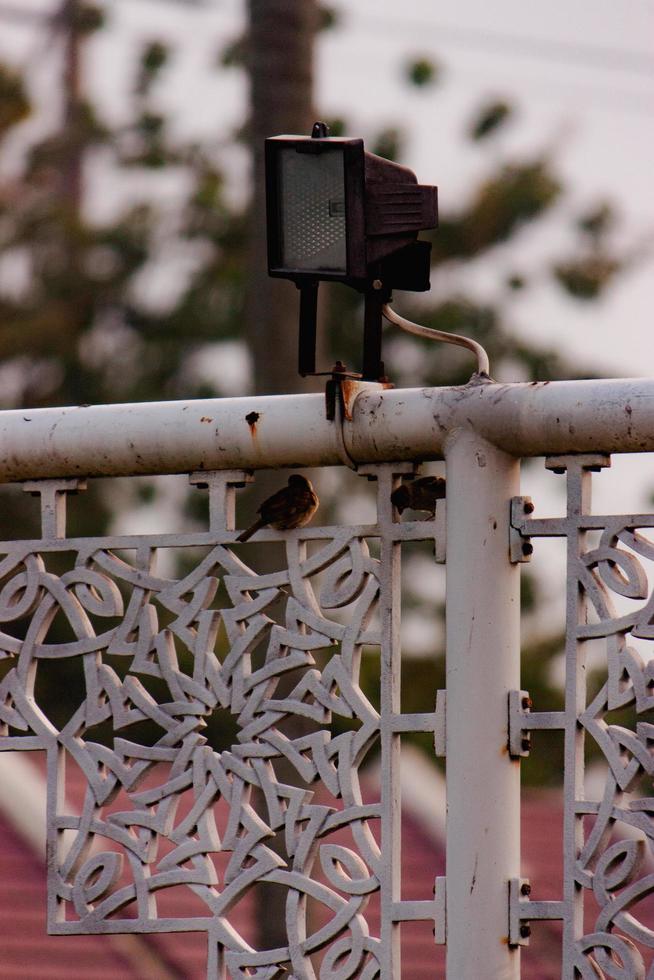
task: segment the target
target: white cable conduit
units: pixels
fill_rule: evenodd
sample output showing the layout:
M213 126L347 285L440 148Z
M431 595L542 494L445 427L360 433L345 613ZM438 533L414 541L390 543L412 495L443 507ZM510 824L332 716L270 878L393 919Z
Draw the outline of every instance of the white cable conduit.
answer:
M479 343L470 338L417 324L399 315L391 308L389 304L385 304L382 309L382 314L389 322L414 335L434 341L442 342L466 348L475 354L477 361L477 375L490 376L489 358L486 351Z

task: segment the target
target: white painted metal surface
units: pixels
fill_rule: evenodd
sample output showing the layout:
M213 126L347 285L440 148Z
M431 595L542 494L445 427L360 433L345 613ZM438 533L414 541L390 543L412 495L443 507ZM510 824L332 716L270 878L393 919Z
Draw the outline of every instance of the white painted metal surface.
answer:
M640 861L654 839L654 804L642 781L652 776L654 688L654 600L648 578L654 558L654 515L592 516L589 492L591 472L606 464L608 452L654 452L654 380L511 385L479 383L456 389L363 392L355 401L352 421L326 421L322 395L0 412L0 477L41 496L42 534L38 540L0 542L0 649L12 665L0 683L0 748L48 751L49 928L55 932L150 932L201 928L208 935L208 977L272 979L285 969L298 978L399 980L399 924L422 919L434 923L437 942L447 938L449 980L517 980L530 921L563 920L562 977L641 979L654 972L654 924L642 904L654 890L654 881ZM258 469L353 464L376 483L376 518L371 525L260 531L255 540L284 554L275 572L258 573L234 526L236 488ZM196 533L67 538L65 499L90 476L186 472L209 492L209 524ZM518 568L542 535L563 537L569 549L565 702L559 711L532 710L520 683ZM432 540L438 560L444 558L447 514L447 703L433 691L433 712L405 715L400 704L400 565L404 542ZM399 739L406 731L431 731L437 752L447 747L447 884L419 901L404 900L399 883ZM535 729L561 729L565 740L565 885L560 899L542 902L521 877L519 833L519 761ZM230 909L259 879L276 883L285 898L289 942L280 950L254 951L229 924ZM417 459L446 458L448 511L440 500L434 520L400 521L389 500L392 489ZM69 724L59 731L40 709L33 685L43 662L71 658L82 662L86 695ZM534 517L519 494L519 458L549 454L551 468L566 473L569 507L564 518ZM203 742L200 722L217 710L236 720L239 733L233 746L218 752ZM362 804L358 770L373 744L382 750L382 791L377 804ZM68 812L61 790L67 756L88 776L87 800L81 816ZM371 706L358 685L361 649L379 650L380 709ZM201 918L158 911L171 886L186 885L207 910ZM606 785L601 799L583 783L585 745L592 743L606 767ZM599 694L587 692L585 669L589 641L604 643ZM321 778L328 804L275 775L282 760L303 780ZM147 719L161 734L153 746L132 741L124 725ZM156 570L156 560L170 550L187 556L177 579ZM366 903L378 893L383 914L380 935L370 936L365 920ZM212 827L212 806L220 797L230 811L221 839ZM111 720L117 733L113 747L93 742L94 726ZM289 740L285 720L308 717L317 728ZM312 927L306 920L307 896L322 906L328 924ZM192 794L192 817L172 819L182 794ZM286 860L266 845L271 833L285 836ZM56 616L68 622L68 640L50 636ZM284 675L297 677L290 694L275 696ZM635 716L616 725L613 712L627 707ZM264 809L253 811L253 788L263 791ZM154 696L147 684L154 677L167 693ZM338 826L351 836L347 845L331 836ZM106 808L119 789L122 810Z
M96 406L0 412L0 477L3 481L60 477L165 473L234 468L245 469L331 465L344 462L335 425L326 420L322 394ZM353 422L342 423L346 453L359 464L441 456L446 436L457 428L469 427L496 446L519 457L578 452L641 452L654 450L654 380L632 379L502 385L487 382L457 388L392 390L360 394L355 401Z
M448 549L447 574L446 647L447 844L446 849L447 977L516 980L520 974L520 953L508 944L508 881L520 874L520 768L507 752L508 734L507 691L520 686L520 621L519 566L510 563L508 554L509 518L508 502L519 490L519 462L466 429L453 432L445 445L448 487L447 524Z
M259 573L253 544L239 544L233 524L235 487L248 481L241 470L192 474L191 481L209 491L209 527L193 534L117 535L78 539L66 537L66 496L81 489L79 479L27 481L22 488L41 497L42 537L35 541L0 541L0 650L12 665L0 681L0 749L45 750L48 762L47 826L48 930L54 934L141 933L192 930L208 935L208 978L350 976L396 978L400 971L399 928L407 920L437 921L439 906L430 889L421 900L404 901L400 889L400 826L399 753L401 733L442 729L436 713L402 714L400 702L399 589L401 543L433 539L443 521L396 521L390 498L401 474L413 472L410 463L374 465L361 473L376 485L377 521L367 526L312 526L289 531L260 530L256 540L284 549L276 571ZM275 883L287 923L288 943L273 950L254 950L231 923L231 910L261 882ZM73 659L80 663L84 680L78 707L63 728L54 724L41 697L40 672L49 664ZM358 769L376 747L381 753L381 793L378 802L363 803ZM371 704L358 683L363 648L377 651L380 709ZM230 747L214 748L202 734L204 720L217 714L239 731ZM65 800L66 765L74 765L85 775L87 790L81 813L72 810ZM370 936L363 912L375 892L383 913L380 934ZM166 902L167 890L184 888L195 896L195 911ZM178 577L157 567L168 551L183 556ZM97 727L110 722L115 736L109 743L96 740ZM276 833L284 839L284 858L267 844ZM214 809L221 804L223 828L218 834ZM305 786L319 780L323 783L319 798ZM288 675L294 680L283 696L278 690ZM131 726L149 723L148 739ZM65 636L51 628L65 622Z

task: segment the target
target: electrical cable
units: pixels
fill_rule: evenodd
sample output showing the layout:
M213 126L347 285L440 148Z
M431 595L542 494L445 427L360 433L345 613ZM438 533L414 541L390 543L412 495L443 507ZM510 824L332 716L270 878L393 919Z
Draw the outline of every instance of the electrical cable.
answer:
M613 70L654 75L654 56L645 51L598 44L587 44L549 38L539 38L459 25L450 25L424 20L410 20L370 18L360 12L346 24L350 29L364 30L369 34L382 34L390 38L396 38L398 33L420 36L424 45L425 38L437 45L449 43L505 52L515 55L540 58L552 62L568 62L577 65L583 64L603 71Z
M390 322L411 334L432 340L439 341L463 347L473 352L477 359L477 374L489 377L490 371L488 354L480 344L472 339L455 334L442 331L417 324L395 313L387 302L382 308L382 314Z

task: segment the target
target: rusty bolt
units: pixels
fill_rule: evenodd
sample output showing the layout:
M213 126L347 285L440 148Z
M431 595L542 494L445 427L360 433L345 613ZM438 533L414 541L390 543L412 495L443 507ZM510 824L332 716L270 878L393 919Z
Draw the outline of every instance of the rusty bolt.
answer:
M524 511L527 515L533 513L534 509L534 503L530 500L524 500Z
M533 705L533 700L528 696L523 696L521 703L522 708L526 711L531 709Z
M520 926L520 936L525 939L530 937L531 933L531 928L529 924L524 924Z
M529 751L531 746L531 740L529 735L525 735L521 740L521 747L523 751Z
M531 555L533 552L533 545L528 541L524 541L522 544L522 553L525 557Z
M521 889L520 890L522 895L525 896L529 896L531 893L531 885L526 882L521 885Z

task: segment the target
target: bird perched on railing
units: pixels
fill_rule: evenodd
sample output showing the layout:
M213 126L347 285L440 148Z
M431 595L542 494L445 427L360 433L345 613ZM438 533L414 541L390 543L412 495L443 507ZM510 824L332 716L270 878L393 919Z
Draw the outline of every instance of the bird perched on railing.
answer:
M288 478L288 485L277 491L263 502L258 509L259 518L235 539L240 542L245 542L258 530L267 526L280 530L287 530L305 526L314 515L319 505L319 499L310 481L302 475L294 474Z
M427 476L404 483L393 491L391 495L391 501L400 514L407 508L419 511L427 511L431 517L435 517L436 504L437 500L445 498L446 494L446 481L443 477Z

